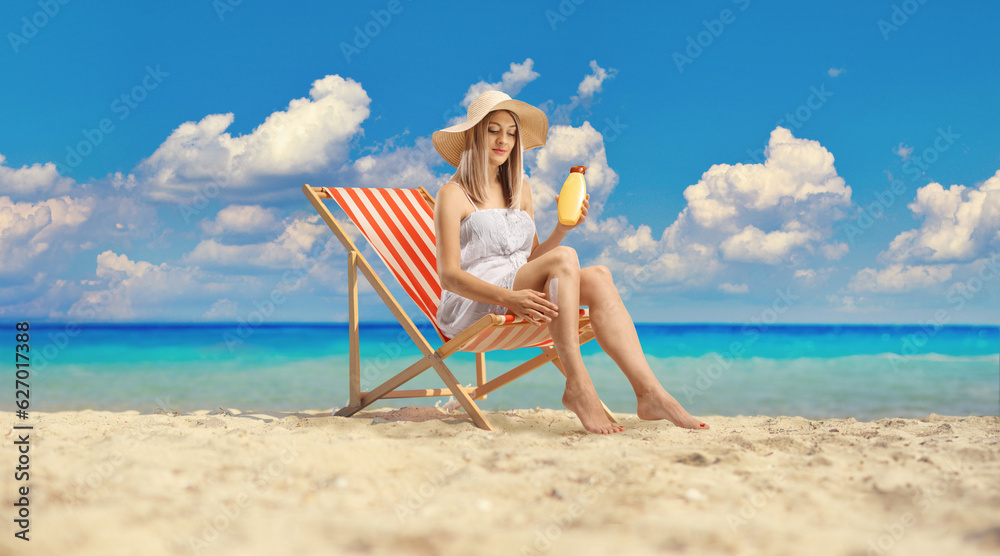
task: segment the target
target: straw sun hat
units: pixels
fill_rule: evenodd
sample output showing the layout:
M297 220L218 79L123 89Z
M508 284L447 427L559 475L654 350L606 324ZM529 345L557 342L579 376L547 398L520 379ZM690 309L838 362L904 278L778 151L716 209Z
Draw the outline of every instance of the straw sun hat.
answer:
M466 145L467 133L490 112L496 110L508 110L516 114L520 122L522 149L526 150L545 145L549 125L546 115L539 109L524 102L512 99L509 95L500 91L491 90L483 93L468 105L467 121L435 132L432 136L432 142L438 153L449 163L457 168Z

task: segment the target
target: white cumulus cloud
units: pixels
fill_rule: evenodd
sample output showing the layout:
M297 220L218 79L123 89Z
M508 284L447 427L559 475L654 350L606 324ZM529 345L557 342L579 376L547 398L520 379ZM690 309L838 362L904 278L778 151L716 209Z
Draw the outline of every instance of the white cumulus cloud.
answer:
M96 256L96 274L99 279L88 284L94 288L86 290L67 312L69 319L104 320L127 320L157 318L181 305L198 304L210 309L213 303L231 293L235 289L254 285L254 279L246 277L225 277L206 272L196 267L174 265L167 263L154 264L146 261L132 260L126 255L107 250Z
M585 76L578 86L576 95L572 96L569 104L552 106L555 104L550 100L541 107L549 112L548 116L551 124L565 124L570 122L570 115L579 105L589 106L597 92L601 92L603 83L617 74L617 70L613 68L603 68L594 60L590 61L591 74Z
M136 168L134 179L143 186L150 197L159 200L185 200L208 184L239 188L253 187L255 179L272 176L286 176L315 172L346 160L350 140L362 131L360 124L369 116L370 98L359 83L335 74L314 81L308 98L293 99L284 111L274 112L250 133L233 137L227 130L234 120L233 113L207 115L201 121L181 124L157 149ZM125 177L117 180L126 184L133 178Z
M18 198L44 198L69 193L75 182L71 179L62 176L54 163L50 162L43 164L36 163L29 166L25 165L20 168L12 168L5 165L6 157L0 153L0 194L12 195Z
M725 239L721 245L721 251L725 259L731 261L749 262L769 264L778 264L787 259L792 250L807 244L814 239L815 232L811 230L794 229L800 227L794 221L785 225L786 229L778 230L766 233L750 224L740 232Z
M326 240L331 234L318 215L303 218L295 219L288 223L282 233L276 239L267 242L243 245L233 245L220 242L213 238L201 241L193 250L182 258L182 262L205 267L255 267L271 269L285 269L303 265L315 242L322 237Z
M915 200L908 205L915 216L923 219L922 227L902 232L893 239L888 249L879 256L885 260L902 263L967 262L986 255L989 250L1000 248L1000 170L977 187L967 187L963 185L953 185L946 189L940 183L931 183L919 189Z
M719 290L729 294L743 294L748 292L749 288L748 284L743 283L739 284L733 284L727 282L719 285Z
M614 68L606 69L599 66L596 60L591 60L590 65L592 73L584 77L578 87L577 98L582 102L588 102L596 93L601 91L603 82L607 79L613 77L618 72Z
M466 107L486 90L499 90L515 98L525 85L536 79L540 75L532 69L534 62L530 57L521 63L511 63L509 71L503 73L499 82L488 82L484 80L471 85L467 91L461 103L462 106ZM461 121L465 121L465 115L461 116Z
M851 204L851 189L836 172L833 155L816 141L794 137L788 129L778 127L771 133L764 164L717 164L710 167L698 182L683 191L688 204L658 238L654 238L648 226L621 226L616 244L606 246L597 261L625 274L647 271L652 282L668 286L705 287L718 272L733 264L796 265L816 257L834 261L846 255L848 245L833 240L833 223L846 217Z
M820 247L821 254L829 260L839 260L848 253L849 247L847 243L834 241Z
M447 181L450 174L438 174L430 169L437 165L443 160L434 148L429 137L421 137L416 140L414 146L406 146L362 156L341 168L341 175L344 182L350 183L352 187L403 188L415 188L421 186L433 190Z
M201 226L204 231L211 235L220 235L228 233L243 233L241 234L268 232L276 228L279 224L272 209L266 209L259 205L229 205L218 212L213 220L202 221Z
M13 202L9 196L0 197L0 260L4 261L0 267L0 273L5 274L31 268L43 268L36 259L55 245L68 242L76 245L79 241L74 232L90 217L96 205L96 201L92 198L76 199L66 196L59 197L35 203L27 202Z
M634 233L624 233L620 235L616 245L626 253L642 252L650 253L655 251L657 243L652 236L650 226L643 224L634 230Z
M230 320L235 319L238 315L238 303L227 298L223 298L216 301L201 317L206 320Z
M825 282L837 269L833 266L818 268L801 268L796 270L793 274L793 278L806 285L813 286Z
M531 168L529 180L533 192L535 219L540 229L555 224L555 196L560 190L572 167L580 165L586 166L585 179L590 200L589 214L585 226L592 225L600 215L606 200L618 183L618 174L609 166L602 135L587 122L578 127L559 125L551 126L546 146L525 153L526 166Z
M951 279L954 265L913 265L893 264L883 269L865 268L857 272L848 285L848 289L856 293L903 293L936 285Z
M827 237L831 221L844 217L850 204L851 189L836 172L833 155L816 141L795 138L789 130L778 126L771 134L764 164L714 164L702 177L698 183L687 188L684 193L691 218L702 227L737 232L743 228L740 223L747 220L756 220L774 229L787 222L798 220L807 228L822 232L816 237Z
M898 146L893 148L893 152L897 155L904 161L909 160L914 150L914 148L905 144L900 142Z

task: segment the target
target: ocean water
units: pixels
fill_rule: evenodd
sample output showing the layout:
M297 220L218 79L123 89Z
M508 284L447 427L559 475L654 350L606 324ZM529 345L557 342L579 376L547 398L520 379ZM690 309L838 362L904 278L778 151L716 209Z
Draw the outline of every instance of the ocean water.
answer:
M662 384L694 415L797 415L809 418L852 417L862 420L886 417L918 417L933 413L952 415L1000 415L1000 326L908 326L639 324L637 328L646 358ZM34 324L31 329L31 409L38 411L81 410L188 411L221 407L249 410L302 410L333 409L347 404L348 335L346 325L270 324L248 329L232 325L135 324L82 325ZM421 357L399 324L361 324L362 387L369 390ZM563 378L553 365L546 365L488 396L480 405L485 409L560 408ZM636 401L628 383L613 361L593 341L583 346L584 361L603 400L613 411L634 413ZM487 354L487 370L492 378L540 352L537 348ZM475 382L473 354L460 353L445 361L464 385ZM431 369L410 382L405 388L438 388L442 383ZM374 408L432 404L448 398L378 401ZM419 327L434 348L440 343L430 325ZM14 410L12 394L0 400L2 410ZM13 359L13 332L9 348Z

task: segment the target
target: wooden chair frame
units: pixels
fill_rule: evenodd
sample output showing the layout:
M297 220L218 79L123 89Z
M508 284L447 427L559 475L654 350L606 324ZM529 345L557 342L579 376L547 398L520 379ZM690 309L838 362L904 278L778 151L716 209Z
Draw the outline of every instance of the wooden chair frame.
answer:
M554 346L541 347L542 353L491 380L486 379L485 352L475 353L476 371L476 387L463 387L443 361L488 329L528 326L536 326L519 318L512 323L504 316L491 314L485 316L450 340L442 337L443 345L435 350L396 300L323 201L332 198L325 189L304 184L302 190L310 202L347 250L348 269L349 387L349 404L337 411L335 415L348 417L380 399L454 396L478 427L491 431L495 430L475 402L501 387L551 361L565 375ZM361 373L359 323L358 274L359 269L422 353L423 357L370 391L361 391ZM445 385L445 388L406 390L397 389L432 366ZM580 346L595 338L589 325L589 316L580 316ZM420 187L419 192L433 209L434 200L424 188ZM609 409L605 406L605 410L612 422L617 422Z

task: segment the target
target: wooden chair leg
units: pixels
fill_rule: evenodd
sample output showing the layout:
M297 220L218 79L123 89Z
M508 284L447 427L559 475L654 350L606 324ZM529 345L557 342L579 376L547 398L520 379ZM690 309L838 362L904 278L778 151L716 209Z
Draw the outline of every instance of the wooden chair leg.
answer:
M359 315L357 259L358 253L351 250L348 254L348 291L349 313L348 317L349 331L349 400L348 407L360 407L361 401L361 387L359 323Z
M394 376L377 387L361 396L358 405L350 405L337 411L334 415L349 417L371 404L410 380L432 366L432 361L431 354L422 358L403 371Z
M483 429L491 432L495 431L483 413L478 407L466 391L460 384L436 352L428 356L438 374L450 389L452 393L466 411L476 425Z
M525 375L548 362L556 356L554 350L546 351L543 348L543 353L495 378L487 382L483 385L477 388L477 400L481 396L485 399L485 395Z
M480 389L487 381L486 377L485 358L485 353L481 352L477 352L475 355L477 384L477 389ZM477 395L476 400L483 400L487 398L487 394Z

